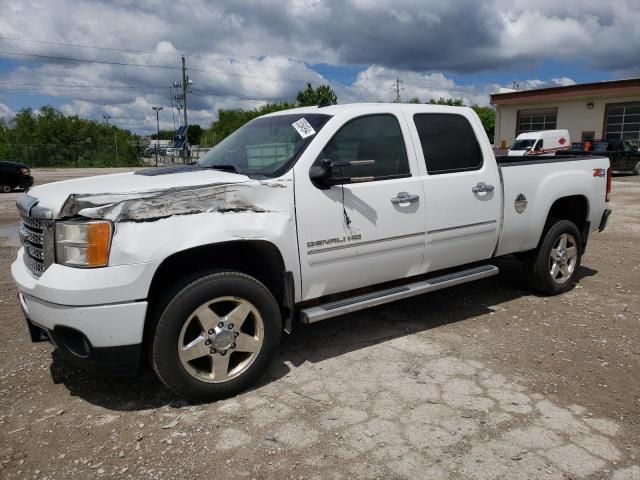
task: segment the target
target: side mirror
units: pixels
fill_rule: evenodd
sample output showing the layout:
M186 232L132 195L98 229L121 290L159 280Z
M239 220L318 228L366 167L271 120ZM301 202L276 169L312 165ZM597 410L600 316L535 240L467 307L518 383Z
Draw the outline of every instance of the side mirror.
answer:
M339 185L347 183L353 183L372 180L374 177L332 177L332 168L334 167L371 165L375 164L375 160L360 160L339 162L335 162L329 159L324 158L315 164L310 168L309 175L312 182L318 189L328 189L333 185Z
M329 182L331 178L332 169L333 163L330 159L322 159L311 166L309 173L310 180L317 188L322 189L329 189L331 185Z

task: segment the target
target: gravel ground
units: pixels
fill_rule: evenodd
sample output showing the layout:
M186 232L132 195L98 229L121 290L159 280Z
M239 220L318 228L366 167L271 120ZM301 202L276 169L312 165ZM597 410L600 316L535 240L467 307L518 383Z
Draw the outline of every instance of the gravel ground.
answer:
M591 238L577 287L562 296L547 298L534 295L524 286L518 262L506 259L497 262L503 273L498 277L300 328L284 339L278 359L254 389L232 399L196 406L179 400L149 375L130 380L96 378L70 366L46 344L30 344L8 268L16 255L14 194L0 195L0 337L4 339L0 352L0 478L219 478L334 479L346 478L593 479L640 480L640 177L614 178L613 215L609 229ZM37 183L97 173L93 171L35 171Z

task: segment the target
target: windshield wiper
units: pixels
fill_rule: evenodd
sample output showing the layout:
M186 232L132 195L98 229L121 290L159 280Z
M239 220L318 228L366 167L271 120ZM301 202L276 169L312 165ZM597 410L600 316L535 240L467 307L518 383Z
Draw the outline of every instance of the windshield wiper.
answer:
M238 173L238 172L237 168L233 165L229 164L220 164L218 165L213 165L203 166L203 168L211 169L220 170L226 171L234 173Z

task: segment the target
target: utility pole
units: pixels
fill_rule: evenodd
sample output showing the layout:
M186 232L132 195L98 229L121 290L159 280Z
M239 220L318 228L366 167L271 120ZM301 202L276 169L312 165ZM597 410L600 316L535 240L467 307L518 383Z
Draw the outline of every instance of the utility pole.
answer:
M192 82L189 78L187 74L186 62L184 54L181 56L182 62L182 80L181 85L182 89L182 93L181 97L183 110L184 121L184 125L188 128L187 101L187 96L188 90ZM183 149L184 155L183 154L184 163L188 163L188 159L190 154L188 139L188 136L183 145ZM185 130L185 137L187 133Z
M153 106L152 109L156 112L157 122L157 135L156 150L155 154L156 160L156 168L158 165L159 145L159 137L160 133L159 126L159 111L163 110L163 106Z
M116 159L116 167L120 166L119 165L117 142L116 130L115 125L113 129L114 135L114 144ZM105 121L105 123L109 128L109 119L112 117L106 113L103 117Z
M189 79L186 72L186 64L184 55L182 55L182 97L183 103L184 125L188 125L187 114L187 92Z
M401 90L404 90L404 87L402 87L403 81L398 77L395 82L396 99L395 101L396 103L400 103L401 96L400 95Z

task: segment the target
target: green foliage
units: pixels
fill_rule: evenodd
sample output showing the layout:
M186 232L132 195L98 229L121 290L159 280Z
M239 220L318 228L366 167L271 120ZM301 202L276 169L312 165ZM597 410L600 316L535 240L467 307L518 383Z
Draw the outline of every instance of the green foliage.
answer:
M462 100L461 98L455 99L450 98L446 99L442 97L441 96L438 100L431 98L428 103L431 104L439 105L458 106L464 106L463 98Z
M199 145L201 137L205 130L198 124L189 125L187 132L188 141L189 145Z
M314 89L310 83L307 83L306 89L298 92L296 99L300 106L315 106L321 104L328 104L332 105L337 103L337 97L334 91L327 85L321 85Z
M22 109L9 121L0 121L0 160L11 160L21 162L33 167L92 167L135 166L140 164L139 159L143 148L139 137L126 130L73 116L66 116L50 106L44 106L36 115L31 108ZM115 151L115 142L117 142L117 162Z
M212 123L211 127L202 133L202 139L201 146L211 146L218 143L249 121L259 116L278 111L294 108L298 105L290 102L277 102L263 105L253 110L233 109L222 109L218 111L218 120Z
M418 104L422 103L418 97L413 97L406 103L413 104Z
M252 110L236 109L222 109L218 111L218 120L212 123L210 127L202 132L199 144L202 146L211 146L218 143L249 121L259 116L278 111L290 109L300 106L314 106L322 103L333 104L337 104L337 97L334 91L327 85L322 85L314 89L310 83L308 83L306 89L298 92L296 99L297 103L285 101L283 102L269 103Z
M480 119L482 123L486 133L490 141L493 145L494 139L495 123L496 111L491 107L483 107L476 105L470 107L476 112Z

